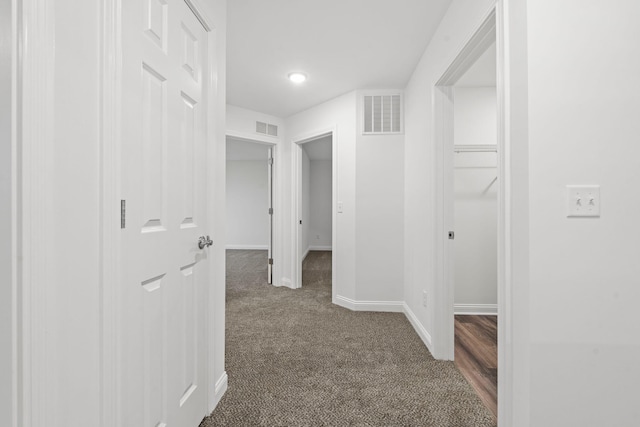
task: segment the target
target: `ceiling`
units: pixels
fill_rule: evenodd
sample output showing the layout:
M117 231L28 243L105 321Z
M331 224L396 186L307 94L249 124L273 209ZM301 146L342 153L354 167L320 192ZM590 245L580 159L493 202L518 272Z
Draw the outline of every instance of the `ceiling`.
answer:
M234 0L228 2L227 55L227 100L229 104L284 118L356 89L377 88L404 88L451 1L445 0ZM304 84L295 85L286 78L291 71L303 71L309 76Z
M456 87L495 87L497 78L496 59L496 44L495 42L487 48L487 49L455 84Z

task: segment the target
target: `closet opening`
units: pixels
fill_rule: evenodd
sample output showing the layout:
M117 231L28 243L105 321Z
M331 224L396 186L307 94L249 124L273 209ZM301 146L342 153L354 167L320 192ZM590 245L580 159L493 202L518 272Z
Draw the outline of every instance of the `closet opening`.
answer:
M294 152L294 216L295 220L293 237L294 241L294 278L293 287L298 288L314 284L320 286L329 282L333 285L333 256L332 258L334 231L334 181L333 132L327 132L292 144Z
M504 199L504 179L505 170L501 150L504 145L503 135L499 130L503 122L502 85L496 28L496 11L492 10L434 87L434 107L436 171L436 251L438 259L436 270L435 354L439 358L453 361L497 420L498 416L498 383L505 384L505 378L498 374L498 358L504 362L505 352L498 345L498 336L503 336L505 300L498 297L504 294Z
M455 232L453 255L455 261L453 265L455 331L455 363L476 390L486 405L497 418L497 317L498 313L497 298L498 269L497 250L498 203L497 136L496 49L494 41L486 50L453 86L453 113L454 117L453 148L453 228Z
M226 247L228 272L242 271L245 276L242 280L253 283L272 284L273 248L273 145L255 141L227 137L226 146L226 182L227 230ZM243 268L233 268L236 264Z

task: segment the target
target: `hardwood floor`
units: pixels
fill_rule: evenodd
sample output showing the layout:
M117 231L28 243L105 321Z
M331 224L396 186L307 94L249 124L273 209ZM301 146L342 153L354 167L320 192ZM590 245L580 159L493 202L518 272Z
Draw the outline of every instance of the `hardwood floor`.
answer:
M483 402L497 419L497 316L463 315L455 315L455 364L476 391Z

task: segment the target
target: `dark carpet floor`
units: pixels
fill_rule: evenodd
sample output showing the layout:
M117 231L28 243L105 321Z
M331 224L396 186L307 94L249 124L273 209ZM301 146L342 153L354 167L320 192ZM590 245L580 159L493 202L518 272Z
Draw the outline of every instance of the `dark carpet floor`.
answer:
M303 289L276 288L266 284L266 251L227 251L226 369L229 376L228 390L213 413L202 421L201 427L224 426L402 426L473 427L496 426L491 415L452 362L435 361L403 314L355 312L331 304L331 252L311 252L303 264Z

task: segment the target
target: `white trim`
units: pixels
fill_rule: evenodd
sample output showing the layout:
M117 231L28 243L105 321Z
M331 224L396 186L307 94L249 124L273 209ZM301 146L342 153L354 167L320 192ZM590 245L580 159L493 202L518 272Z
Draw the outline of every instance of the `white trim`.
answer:
M529 287L529 169L528 142L527 27L527 12L526 5L511 0L498 0L496 8L497 90L498 118L498 172L503 179L499 180L498 193L498 362L498 422L500 427L520 425L530 419L530 394L529 307L528 301Z
M19 165L20 182L19 195L20 210L19 214L21 261L18 277L21 294L22 371L19 380L22 386L21 397L22 412L17 423L25 427L48 425L50 415L57 412L52 394L58 373L54 366L51 350L56 325L51 319L55 304L54 286L48 286L53 268L50 255L55 251L51 237L52 229L48 220L53 194L50 187L51 170L53 163L54 109L55 39L53 2L45 0L22 0L18 20L20 38L18 45L22 47L21 68L18 72L23 80L18 84L20 92L18 107L21 116L18 128L22 156Z
M121 88L121 13L120 0L102 0L101 54L100 75L101 89L100 148L101 152L100 197L100 254L101 268L99 281L100 285L101 327L101 369L100 376L102 397L101 398L100 427L114 427L119 424L120 414L118 391L120 386L119 343L120 318L118 314L119 300L118 287L113 285L120 282L120 216L118 200L120 193Z
M309 246L306 250L301 259L303 261L305 260L309 253L309 252L316 251L332 251L332 246Z
M281 278L281 279L280 283L276 283L274 280L274 283L272 285L275 287L284 287L292 289L298 289L293 285L291 280L287 278Z
M268 245L248 245L242 244L238 245L232 244L227 244L224 249L231 250L268 250Z
M212 27L209 23L205 13L203 12L203 8L199 0L184 0L187 5L191 10L203 27L207 32L212 32Z
M0 230L0 246L2 246L2 260L0 260L0 282L9 295L1 304L8 304L8 317L7 334L0 337L3 356L0 356L2 363L0 376L4 382L2 387L9 392L8 400L3 402L0 406L9 409L0 415L0 422L10 427L19 427L19 374L18 370L21 354L19 347L20 317L18 275L18 173L20 172L17 153L19 145L18 129L19 117L19 60L18 35L21 27L17 19L18 13L18 1L9 1L0 6L0 36L4 42L0 50L2 61L0 65L0 113L4 119L0 125L0 140L2 140L2 162L3 176L0 183L1 205L6 207L1 219Z
M454 309L454 314L457 315L498 315L498 304L455 304Z
M415 314L405 302L403 305L403 311L405 315L429 351L433 356L433 348L432 337L426 329L419 320Z
M215 383L214 392L212 396L213 397L209 404L210 411L214 410L227 390L228 386L228 376L225 370Z
M216 240L225 242L225 193L226 148L225 125L226 106L225 97L225 69L221 64L220 59L225 57L224 32L219 32L214 19L205 12L209 9L200 6L204 2L197 0L188 5L207 30L207 73L203 76L204 90L206 90L206 123L207 127L206 148L207 163L210 167L206 167L206 192L208 196L205 204L207 220L207 226ZM208 263L208 275L210 284L207 288L208 308L206 312L207 362L207 394L208 412L212 411L226 389L226 379L221 389L218 388L219 378L227 378L224 370L225 356L225 251L221 245L215 245L211 249L211 259ZM221 377L216 379L216 370L219 366L222 371ZM196 12L190 5L198 5ZM223 24L226 19L223 15L221 19Z
M253 134L229 130L225 131L225 147L229 137L238 140L267 146L272 149L273 166L272 169L272 186L273 190L271 203L274 210L273 216L272 245L272 257L274 260L272 267L271 275L272 281L275 281L282 269L282 262L284 250L284 244L281 231L282 230L283 212L281 194L285 191L281 188L280 175L282 158L283 158L282 150L278 145L278 141L268 140L261 139L258 134ZM245 246L250 249L254 245L232 245L225 246L226 249L246 249L242 246ZM225 169L226 167L226 153L225 155ZM265 249L268 250L268 244Z
M454 230L453 225L453 201L452 197L453 181L453 133L454 123L453 90L451 85L433 87L435 164L434 168L436 188L434 210L436 267L434 271L434 306L433 315L434 319L433 354L436 359L453 360L454 356L454 304L453 243L448 238L448 231Z
M337 295L333 302L335 304L353 311L387 312L403 312L404 302L402 301L359 301L338 295Z
M332 246L310 246L307 251L307 252L314 251L332 251Z

